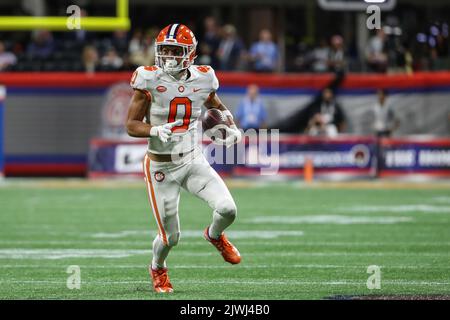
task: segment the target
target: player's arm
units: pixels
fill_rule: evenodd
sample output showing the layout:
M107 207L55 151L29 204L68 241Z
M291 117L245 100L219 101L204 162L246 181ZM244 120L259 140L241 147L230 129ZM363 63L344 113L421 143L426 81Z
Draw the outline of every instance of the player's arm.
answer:
M216 93L217 92L211 92L208 98L204 104L207 109L211 109L214 108L218 109L224 113L224 114L227 118L230 124L230 126L235 124L234 119L233 121L233 116L229 110L222 102Z
M177 121L158 126L153 126L150 124L143 122L143 120L150 106L150 100L144 92L140 90L135 90L129 107L126 125L127 132L130 136L135 137L141 137L143 138L152 136L156 136L163 142L167 142L170 138L172 134L171 128L182 124L182 120L177 120Z
M143 122L143 120L147 112L150 105L150 101L147 97L145 93L139 90L134 90L134 93L128 109L128 113L127 118L126 127L128 135L135 137L149 137L150 135L151 125Z

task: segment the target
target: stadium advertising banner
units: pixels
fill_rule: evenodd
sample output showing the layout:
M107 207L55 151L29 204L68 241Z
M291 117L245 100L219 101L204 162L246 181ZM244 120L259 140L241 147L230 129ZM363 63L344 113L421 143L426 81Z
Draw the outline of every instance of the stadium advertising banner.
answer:
M89 173L88 154L91 139L97 138L122 140L126 133L123 125L132 91L128 84L131 72L120 72L87 74L83 73L11 73L5 72L0 75L0 82L7 88L8 96L4 103L4 135L2 140L4 152L4 176L85 176ZM337 93L337 98L345 114L349 132L356 137L369 137L373 132L371 118L378 88L384 88L389 90L388 99L401 123L394 136L405 137L419 133L427 133L433 136L447 137L450 129L448 118L450 111L450 72L425 72L408 75L348 74ZM280 124L293 120L333 79L333 74L313 74L257 75L250 73L234 73L218 72L220 97L233 113L245 94L247 85L254 83L260 87L261 98L267 110L269 128L280 128ZM324 144L319 146L325 150L318 151L319 145L314 143L291 143L297 136L287 139L280 137L280 173L297 175L302 174L302 162L306 154L313 155L316 176L333 177L329 171L339 167L339 174L356 176L373 175L369 168L374 165L372 157L362 168L349 161L357 152L351 148L362 143ZM222 174L240 172L244 175L258 169L257 165L231 167L227 165L213 164ZM405 172L405 168L399 166L385 169L381 175L394 176L395 170ZM438 169L422 168L426 174L433 172L434 177L442 173L446 174L446 168L442 166ZM408 173L421 169L416 166ZM128 165L119 171L130 170ZM252 155L255 149L249 148ZM328 160L327 153L333 156ZM373 151L369 145L369 154Z
M279 138L277 150L272 150L273 143L267 142L267 146L261 149L261 142L257 148L252 144L246 143L245 155L246 159L256 153L260 153L259 156L260 161L257 164L250 161L238 165L234 168L233 173L239 176L253 176L259 174L263 168L267 167L269 162L270 164L278 163L278 170L275 174L279 177L293 176L292 177L304 175L305 165L309 159L312 163L315 176L322 179L370 178L376 176L376 163L375 159L376 143L376 139L371 137L363 137L345 136L332 138L320 137L313 137L294 135L284 135Z
M213 145L208 141L203 141L203 151L209 163L223 176L260 176L265 178L284 177L301 177L304 173L304 167L307 159L311 159L313 164L316 176L322 179L342 179L358 177L367 178L376 176L375 159L376 140L371 137L314 138L302 136L284 136L279 138L276 149L271 140L259 141L255 145L247 140L245 144L230 149L214 146L214 150L210 150ZM89 177L134 176L142 175L142 163L146 150L146 142L94 139L91 143L89 159ZM268 170L269 166L273 170Z
M145 141L138 141L134 142L130 141L100 139L95 139L91 141L89 156L88 159L89 177L94 178L102 177L125 176L139 176L143 175L143 160L147 149L147 145Z
M450 139L444 138L416 137L407 137L409 138L386 139L381 139L380 146L380 159L381 161L379 175L381 177L450 177Z
M373 137L347 137L327 138L286 135L279 137L276 150L272 141L268 140L260 141L256 144L251 143L247 140L241 147L237 146L230 149L214 146L211 152L212 144L208 141L203 141L203 153L214 168L223 176L255 177L259 176L263 178L287 178L304 177L306 160L311 159L314 170L314 176L319 179L342 179L384 177L403 178L420 177L433 178L450 176L450 139L436 138L407 138L381 139L377 146L377 139ZM147 147L145 141L130 141L99 139L93 139L91 143L89 158L89 177L142 176L142 163ZM266 170L272 166L272 170Z
M0 177L4 176L3 175L4 167L4 154L3 142L4 140L3 135L4 129L3 131L3 126L4 120L3 122L4 112L4 108L3 103L5 99L6 95L6 90L5 86L0 85Z

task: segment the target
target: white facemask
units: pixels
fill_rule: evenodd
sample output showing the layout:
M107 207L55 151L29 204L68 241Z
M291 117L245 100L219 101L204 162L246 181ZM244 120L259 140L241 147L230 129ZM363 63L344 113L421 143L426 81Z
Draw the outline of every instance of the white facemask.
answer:
M162 54L162 47L165 45L174 45L172 44L155 44L155 64L160 67L169 74L174 75L186 69L194 62L189 60L194 51L195 53L196 44L192 46L179 46L183 48L183 55L181 55L176 57ZM177 59L181 60L178 64Z
M178 68L178 62L174 59L166 59L165 63L164 64L163 69L164 71L169 73L170 74L174 74L180 72L180 68Z

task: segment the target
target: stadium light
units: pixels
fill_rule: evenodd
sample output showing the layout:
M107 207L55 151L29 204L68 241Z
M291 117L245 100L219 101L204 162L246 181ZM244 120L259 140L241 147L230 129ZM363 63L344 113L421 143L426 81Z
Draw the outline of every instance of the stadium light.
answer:
M67 28L67 16L63 17L47 16L49 17L19 16L0 16L0 31L32 30L39 29L45 29L55 31L73 31ZM128 0L116 0L116 17L80 17L80 26L82 30L101 31L130 30L130 21L128 15Z

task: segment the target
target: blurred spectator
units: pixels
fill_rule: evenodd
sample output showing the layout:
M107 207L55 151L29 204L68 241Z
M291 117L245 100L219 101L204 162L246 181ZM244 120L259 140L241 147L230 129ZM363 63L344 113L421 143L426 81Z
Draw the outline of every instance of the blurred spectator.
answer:
M101 63L102 69L111 70L119 70L123 65L123 60L118 54L115 48L114 47L110 47L105 53L105 54L101 59Z
M217 51L217 56L220 62L220 70L234 70L238 69L238 65L241 60L241 56L244 47L240 39L236 35L236 28L232 25L225 25L223 28L223 37L220 43L219 47Z
M448 58L449 54L449 45L448 38L444 37L444 35L440 34L439 33L436 37L436 48L437 56L440 58Z
M383 29L378 29L376 35L371 38L366 49L366 56L368 65L371 71L380 72L386 72L388 64L388 57L386 53L385 47L386 41L386 35Z
M412 53L409 47L407 47L405 48L404 57L404 69L407 74L412 74L413 72L413 63L414 61Z
M346 67L346 62L344 48L344 42L342 37L338 35L334 35L331 39L331 48L329 54L329 62L328 60L329 71L336 72L344 71Z
M93 46L85 46L83 50L82 57L82 62L84 71L91 73L97 71L99 62L98 52L96 48Z
M325 118L322 114L318 113L317 112L308 122L308 123L307 127L305 131L305 134L312 136L320 136L333 137L337 136L338 133L335 125L328 125Z
M236 118L239 128L240 126L243 130L252 129L258 129L267 127L266 122L267 118L267 114L263 103L259 95L259 89L257 85L253 84L248 86L247 90L247 94L240 103L237 109L236 114Z
M315 47L311 45L315 39L306 37L299 43L300 35L286 37L285 57L286 65L280 65L279 49L268 30L261 30L258 42L254 43L247 55L239 34L233 26L227 24L222 30L214 17L206 17L204 21L204 35L199 40L197 63L210 65L217 69L232 70L250 69L262 72L269 72L277 70L308 72L340 72L349 69L355 72L366 71L365 65L373 72L405 72L410 74L414 71L445 70L450 69L450 48L448 26L445 22L436 22L431 25L422 23L416 33L398 21L385 21L386 25L371 38L363 53L357 50L358 39L344 39L340 36L333 36L328 44L323 40L319 41ZM136 28L131 40L123 30L111 33L96 33L80 29L62 33L51 33L44 30L32 31L32 41L29 32L18 32L2 34L1 38L6 40L7 47L17 58L17 64L11 69L19 71L77 71L81 67L72 63L81 55L82 48L88 44L93 44L102 55L108 48L113 47L117 50L117 54L123 61L122 69L127 69L140 65L152 65L154 61L154 39L160 27L144 32ZM81 15L86 16L86 11L82 8ZM361 57L367 64L361 66ZM316 31L324 34L324 29ZM221 35L220 30L225 31Z
M6 69L11 66L16 64L17 60L16 56L11 52L6 51L4 43L1 40L0 42L0 71L2 71Z
M133 34L128 46L128 52L131 54L140 50L143 44L143 33L142 29L138 28L135 30L134 30Z
M112 46L118 51L121 55L126 53L128 50L129 45L128 40L127 32L123 30L117 30L113 32L113 37L111 41Z
M330 53L330 49L325 39L321 39L320 43L319 41L319 46L314 49L313 48L312 57L313 63L312 68L314 72L327 72L328 70L328 61Z
M211 51L210 47L206 44L200 44L199 51L199 55L196 61L197 61L199 65L211 65L212 63Z
M373 107L373 129L375 134L379 137L387 137L391 136L392 132L398 128L400 124L400 122L396 117L391 104L387 103L386 92L381 89L377 91L378 100Z
M218 68L219 63L217 55L217 51L219 47L221 40L217 23L215 17L206 17L204 21L204 25L205 31L202 42L207 45L209 49L204 48L206 52L210 51L210 61L211 61L210 65L214 68Z
M446 70L450 68L449 59L448 60L449 54L449 45L447 39L441 34L437 34L435 42L435 46L431 48L430 56L432 57L430 62L432 70Z
M146 32L144 36L142 35L142 31L138 30L133 34L133 38L131 39L129 47L130 61L133 65L138 66L146 66L154 64L154 41L157 35L158 31L156 28L152 27Z
M127 53L126 53L121 56L123 63L121 69L122 70L133 70L133 72L136 68L136 66L135 64L131 62L130 55Z
M324 133L331 136L344 132L346 126L344 113L341 106L335 101L334 93L331 89L327 88L322 91L322 97L307 107L306 113L308 121L308 126L304 133L316 133L314 134Z
M259 41L254 43L251 47L250 52L250 58L253 63L253 70L260 72L272 72L276 70L278 66L278 55L279 57L278 49L276 45L272 40L272 35L270 31L266 29L260 30Z
M54 43L52 34L47 30L35 30L32 34L32 41L27 48L27 52L31 57L36 58L47 59L54 51Z

